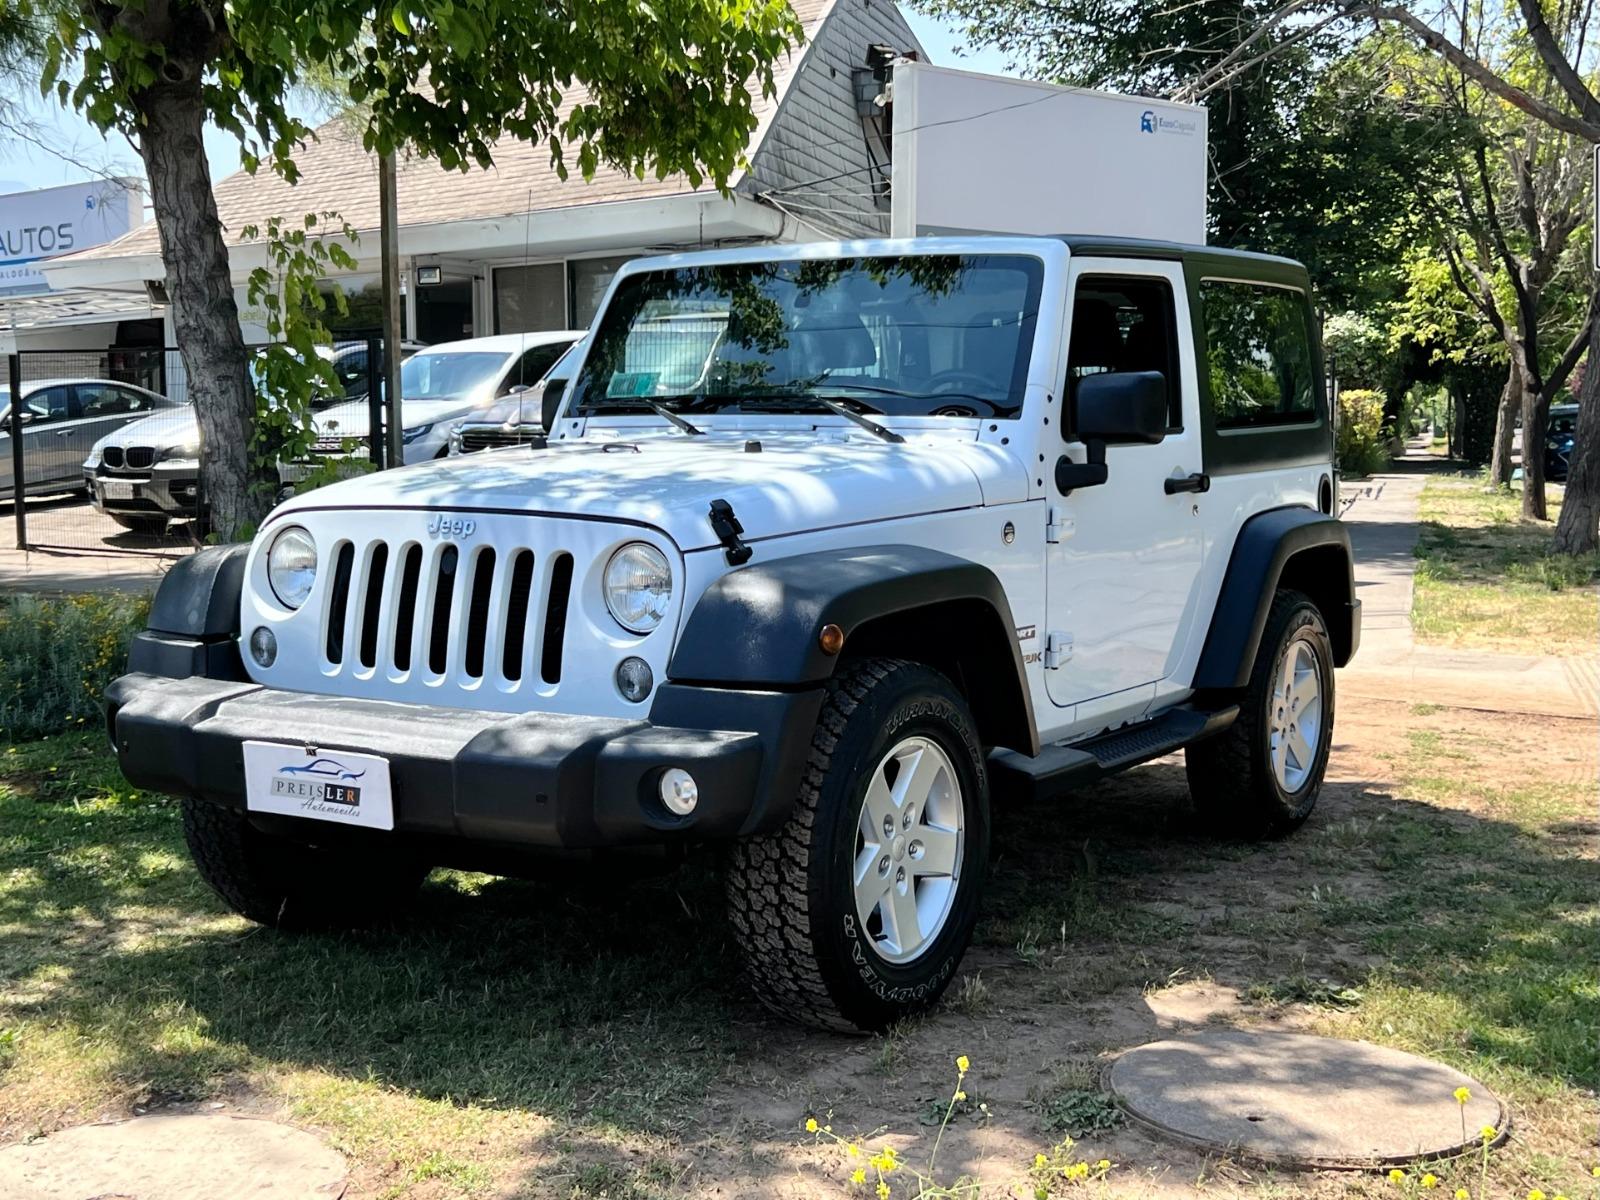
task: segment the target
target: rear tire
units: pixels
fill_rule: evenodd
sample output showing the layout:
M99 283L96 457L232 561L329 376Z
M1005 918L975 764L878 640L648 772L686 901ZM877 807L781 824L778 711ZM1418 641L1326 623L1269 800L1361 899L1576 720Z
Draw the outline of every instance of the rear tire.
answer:
M162 536L168 527L168 519L164 517L130 516L116 513L108 513L112 520L123 528L139 534L151 536Z
M1282 590L1274 597L1237 721L1222 734L1185 748L1188 784L1196 809L1205 820L1227 834L1252 839L1279 837L1301 826L1315 807L1328 760L1335 712L1332 646L1320 612L1308 596L1296 591Z
M736 845L727 876L729 919L745 955L747 975L761 1002L789 1020L833 1031L875 1031L931 1006L950 982L971 938L986 869L989 844L988 780L974 722L964 700L947 678L925 666L893 659L867 659L841 669L830 683L793 813L780 830Z
M184 835L199 873L228 906L241 915L260 924L295 931L362 928L395 920L409 907L429 868L403 854L374 852L364 847L358 852L342 852L269 834L252 827L243 814L188 796L182 802Z

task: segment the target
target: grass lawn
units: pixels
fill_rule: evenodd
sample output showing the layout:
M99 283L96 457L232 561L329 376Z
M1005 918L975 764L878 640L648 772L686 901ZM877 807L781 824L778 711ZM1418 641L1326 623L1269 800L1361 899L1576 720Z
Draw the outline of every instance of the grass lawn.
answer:
M1398 1194L1380 1175L1286 1176L1164 1142L1122 1122L1097 1091L1105 1055L1166 1034L1159 1014L1208 1000L1193 1019L1354 1035L1436 1056L1473 1074L1512 1105L1515 1135L1490 1161L1488 1196L1593 1195L1600 943L1592 730L1394 702L1345 701L1323 806L1297 836L1257 847L1219 841L1198 825L1185 801L1181 765L1161 761L1086 793L999 808L991 893L973 952L940 1011L877 1039L806 1034L770 1019L743 995L709 860L656 879L622 879L607 871L559 887L440 872L404 927L354 936L289 937L227 915L188 865L174 804L126 787L97 735L68 735L0 750L0 1146L102 1115L219 1104L317 1128L351 1158L352 1198L558 1197L564 1200L851 1195L848 1160L799 1131L808 1113L924 1161L957 1053L971 1055L970 1095L940 1148L941 1173L981 1176L988 1195L1011 1195L1037 1153L1075 1131L1081 1155L1118 1164L1092 1191L1108 1196L1377 1197ZM1435 1166L1447 1186L1479 1193L1476 1162Z
M1516 493L1487 491L1475 476L1430 477L1421 499L1422 530L1417 549L1413 627L1420 640L1464 646L1547 654L1590 654L1600 633L1600 556L1574 559L1549 553L1554 524L1523 521L1519 513L1520 498ZM1550 488L1552 523L1559 512L1559 488Z

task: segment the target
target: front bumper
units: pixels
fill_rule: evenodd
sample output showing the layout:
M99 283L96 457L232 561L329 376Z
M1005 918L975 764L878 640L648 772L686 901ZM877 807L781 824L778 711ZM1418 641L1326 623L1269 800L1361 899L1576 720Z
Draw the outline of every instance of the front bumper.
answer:
M822 691L760 692L661 685L647 721L534 713L510 714L296 693L229 679L139 673L122 676L107 689L107 721L121 769L135 785L247 811L242 745L247 740L305 746L313 730L316 750L376 754L389 760L397 833L458 839L506 847L582 848L728 838L775 828L787 816L822 700ZM699 784L699 804L687 818L672 815L659 800L659 777L669 766L685 768ZM144 645L134 664L184 654L188 647ZM326 829L326 822L288 817L308 830ZM145 633L146 643L172 640Z
M158 464L143 472L111 472L101 468L84 471L84 481L94 505L104 512L130 516L164 516L171 520L192 520L199 516L199 467L192 461Z

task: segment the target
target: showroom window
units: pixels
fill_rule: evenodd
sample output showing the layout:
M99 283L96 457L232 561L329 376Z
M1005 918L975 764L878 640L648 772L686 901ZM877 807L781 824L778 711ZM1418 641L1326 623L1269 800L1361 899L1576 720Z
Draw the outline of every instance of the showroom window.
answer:
M553 331L567 328L567 296L565 264L557 262L497 268L494 272L495 333L511 333Z
M624 255L599 258L569 260L568 267L571 296L570 311L572 315L571 329L586 329L593 319L617 270L634 256Z

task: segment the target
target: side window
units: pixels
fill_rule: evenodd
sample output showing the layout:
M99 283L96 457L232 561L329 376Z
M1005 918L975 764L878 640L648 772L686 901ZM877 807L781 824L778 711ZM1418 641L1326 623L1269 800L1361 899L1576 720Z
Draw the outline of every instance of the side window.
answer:
M508 394L513 387L529 387L541 380L555 363L568 348L570 343L557 343L536 346L525 352L501 384L501 394Z
M36 391L26 397L23 402L26 410L33 414L33 424L60 422L71 418L70 395L69 387L63 386L53 386Z
M1075 409L1077 382L1089 375L1113 372L1159 372L1166 378L1169 431L1182 429L1181 384L1173 290L1165 278L1085 275L1077 282L1068 352L1067 383L1069 416Z
M1254 284L1208 280L1200 283L1200 298L1205 320L1210 401L1218 431L1313 422L1316 418L1311 336L1305 297L1299 291Z
M367 350L358 349L337 357L334 364L335 375L345 396L354 399L364 397L367 393Z
M109 384L78 384L77 388L79 409L82 417L88 418L112 416L138 412L145 408L145 397L138 393Z

